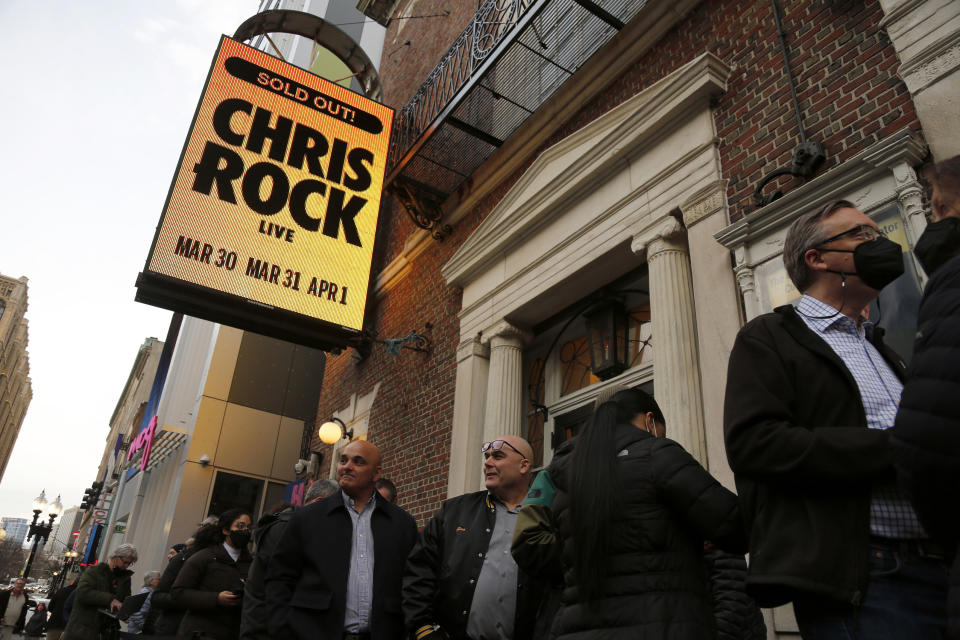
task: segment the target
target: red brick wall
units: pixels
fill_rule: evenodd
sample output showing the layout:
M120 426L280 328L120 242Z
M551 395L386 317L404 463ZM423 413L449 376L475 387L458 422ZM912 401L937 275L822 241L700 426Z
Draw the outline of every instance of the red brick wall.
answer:
M398 110L410 100L474 16L477 6L476 0L414 0L406 0L398 5L397 15L408 13L412 18L392 21L386 31L380 69L384 92L384 102ZM442 14L447 10L451 13L445 17L416 17Z
M431 337L435 346L429 356L405 350L398 356L389 355L382 345L375 345L369 359L356 363L353 350L328 360L318 414L322 418L347 406L351 393L368 394L377 382L382 382L371 413L369 437L384 453L384 473L398 485L399 503L424 524L446 494L461 293L444 284L440 269L539 153L532 154L524 167L497 187L443 242L429 241L429 248L414 260L411 273L383 296L368 315L379 338L402 337L414 329ZM727 93L716 101L714 112L724 177L729 179L728 200L733 219L741 217L752 207L751 193L764 173L788 164L799 138L769 0L703 2L611 87L589 103L542 147L551 146L705 51L711 51L734 68ZM828 159L822 173L903 126L920 129L905 85L895 76L898 61L886 35L877 28L883 12L876 0L779 0L807 137L825 144ZM388 102L411 96L469 19L475 3L420 0L414 14L453 10L449 18L410 21L399 38L412 41L409 53L389 59L396 23L388 29L382 71ZM378 250L380 268L399 253L414 226L394 200L387 197L382 211L383 241ZM775 184L786 191L792 184L789 177Z
M549 144L558 141L704 52L710 50L733 68L726 92L713 108L724 177L729 180L728 197L732 221L741 218L752 206L752 192L766 172L788 165L801 137L792 105L770 1L766 0L702 2L626 74L583 109ZM778 0L807 139L823 143L828 157L820 173L839 164L901 127L921 128L907 89L896 73L899 62L885 32L878 28L884 12L876 0ZM778 186L785 192L799 182L787 177L767 186L766 193Z

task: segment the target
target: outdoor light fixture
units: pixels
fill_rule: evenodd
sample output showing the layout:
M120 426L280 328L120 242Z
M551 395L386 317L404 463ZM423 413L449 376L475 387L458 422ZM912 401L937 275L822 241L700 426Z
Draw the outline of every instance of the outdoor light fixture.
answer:
M47 503L45 495L45 490L42 490L39 496L33 500L32 505L32 511L38 514L46 509ZM34 519L36 521L36 515Z
M48 505L45 494L45 490L42 490L40 495L34 499L32 505L33 519L29 527L26 539L28 542L33 539L32 549L21 575L24 579L28 579L38 549L48 540L52 530L54 521L62 511L62 507L59 494L56 500ZM48 510L49 522L38 521L40 515L44 510Z
M52 504L48 505L48 515L58 516L62 513L63 509L61 502L61 497L59 494L56 499Z
M352 440L354 433L352 429L347 431L345 423L338 418L333 417L321 424L318 430L318 436L321 441L326 444L331 445L335 444L345 437L346 439Z
M604 381L624 372L629 366L629 342L628 338L629 316L622 303L616 299L606 299L590 308L584 315L589 343L591 369L594 375Z

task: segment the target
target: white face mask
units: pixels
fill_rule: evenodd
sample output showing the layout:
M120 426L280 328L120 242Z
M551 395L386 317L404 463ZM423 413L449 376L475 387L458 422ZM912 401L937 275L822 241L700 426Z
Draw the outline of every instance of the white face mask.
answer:
M656 426L655 421L651 421L648 423L646 417L644 421L645 426L645 430L652 436L657 437L656 430Z

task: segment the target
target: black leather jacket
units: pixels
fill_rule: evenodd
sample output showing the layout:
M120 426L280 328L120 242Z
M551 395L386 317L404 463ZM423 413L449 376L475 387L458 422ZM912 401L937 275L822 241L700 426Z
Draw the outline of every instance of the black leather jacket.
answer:
M485 490L446 500L423 530L408 559L403 581L402 606L406 627L413 632L425 625L439 624L453 640L467 639L466 628L475 588L494 527L496 515L495 507ZM518 576L516 611L514 638L531 638L544 584L520 572Z

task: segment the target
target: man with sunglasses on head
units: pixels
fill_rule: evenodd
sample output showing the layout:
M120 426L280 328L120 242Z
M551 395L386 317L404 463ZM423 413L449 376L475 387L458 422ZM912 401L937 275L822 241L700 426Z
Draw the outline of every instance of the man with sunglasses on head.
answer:
M519 572L510 550L518 509L526 496L532 480L532 447L521 437L505 435L483 444L485 490L463 495L446 501L424 529L408 559L403 584L403 609L406 625L415 640L517 640L531 638L543 586Z
M850 202L839 200L798 218L788 230L782 255L789 277L803 295L796 307L787 305L752 320L739 331L729 362L724 416L726 452L735 477L750 540L749 590L761 606L770 607L792 602L803 639L865 638L880 640L940 638L943 631L946 575L942 551L930 541L910 504L897 488L888 431L893 425L903 386L904 363L882 343L882 330L871 325L863 314L880 290L904 272L900 246L885 238L874 222Z

